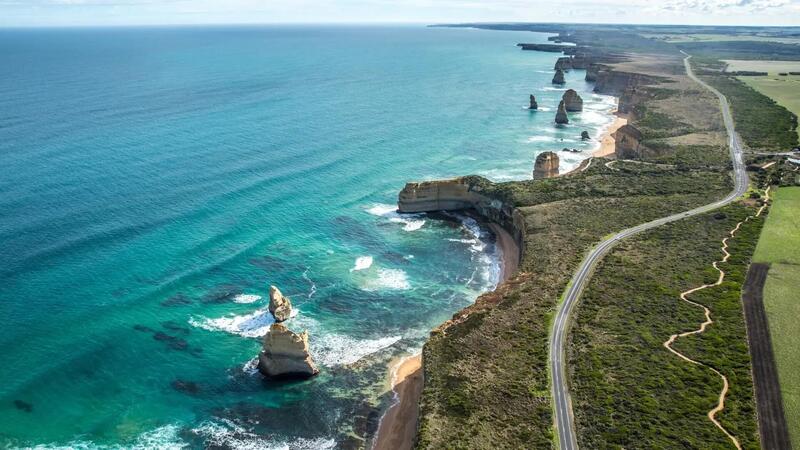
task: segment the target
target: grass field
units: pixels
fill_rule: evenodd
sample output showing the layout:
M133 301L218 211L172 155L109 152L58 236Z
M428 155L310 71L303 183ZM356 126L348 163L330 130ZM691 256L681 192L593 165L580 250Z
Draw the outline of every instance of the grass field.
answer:
M780 105L797 115L800 116L800 76L783 76L772 75L764 77L760 76L756 77L739 77L740 80L759 92L773 99Z
M771 263L764 294L764 298L779 375L784 402L785 412L791 438L796 448L800 443L800 346L797 345L798 331L797 321L800 316L800 187L783 187L776 192L775 199L758 244L753 261Z
M800 187L785 187L777 190L773 195L774 204L770 211L768 220L759 241L754 258L755 262L782 263L800 265Z
M646 33L641 36L649 38L671 43L700 42L740 41L751 41L774 42L793 44L800 44L800 38L790 37L780 37L740 34L741 35L729 34L668 34Z
M800 72L800 61L781 61L759 60L743 60L727 59L722 61L728 64L727 71L731 72L736 71L747 71L766 72L772 75L782 72Z

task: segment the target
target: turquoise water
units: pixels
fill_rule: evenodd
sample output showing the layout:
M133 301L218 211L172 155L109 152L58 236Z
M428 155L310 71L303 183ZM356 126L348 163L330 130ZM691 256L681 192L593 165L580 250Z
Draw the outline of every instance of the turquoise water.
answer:
M491 236L462 216L451 222L394 214L393 205L405 181L478 173L495 180L528 179L536 152L576 146L582 154L561 153L563 166L572 167L588 155L596 143L580 143L579 134L585 129L595 136L609 121L612 98L591 94L580 70L568 74L568 85L584 95L587 111L572 115L572 125L557 128L551 123L561 91L550 84L556 54L519 51L516 42L547 42L544 34L415 27L308 27L0 30L0 355L0 446L146 447L313 448L357 446L374 429L381 411L391 402L384 385L388 359L419 350L428 332L498 282L499 267ZM265 382L251 364L270 321L264 303L269 283L278 285L300 311L287 326L310 331L312 352L323 372L307 382ZM535 93L542 111L525 111L529 93Z

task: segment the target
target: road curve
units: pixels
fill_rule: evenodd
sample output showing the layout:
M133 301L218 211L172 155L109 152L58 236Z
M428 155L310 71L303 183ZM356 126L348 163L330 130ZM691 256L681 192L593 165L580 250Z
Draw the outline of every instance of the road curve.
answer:
M566 337L569 326L570 315L597 264L609 250L622 240L637 233L688 217L703 214L726 205L745 193L749 185L743 161L741 146L736 134L729 105L724 95L695 76L688 61L692 56L685 53L684 64L688 77L716 95L719 99L725 127L729 138L729 146L734 174L734 189L723 199L688 211L661 218L621 231L597 245L586 257L573 277L565 295L557 310L550 336L550 367L552 379L552 392L556 429L560 450L574 450L578 448L565 364L566 356Z

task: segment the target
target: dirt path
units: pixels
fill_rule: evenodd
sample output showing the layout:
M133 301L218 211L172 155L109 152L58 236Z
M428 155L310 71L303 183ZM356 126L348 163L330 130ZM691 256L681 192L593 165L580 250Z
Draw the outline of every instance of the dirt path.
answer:
M723 410L726 396L729 389L729 383L727 377L715 368L696 360L692 359L672 348L672 344L679 338L690 335L699 334L703 333L707 327L713 323L710 309L703 305L688 299L687 296L695 292L708 288L720 285L723 281L726 273L718 267L718 264L727 262L731 255L728 251L728 240L733 238L743 223L749 220L753 217L759 217L767 205L765 201L765 204L759 208L755 215L747 217L744 221L737 223L734 229L729 232L729 236L723 239L721 249L725 256L719 261L712 262L712 266L719 272L718 280L712 284L707 284L684 291L680 295L681 300L703 309L706 319L697 330L694 330L672 335L663 345L671 352L687 362L708 368L720 377L723 382L723 388L720 393L717 406L708 412L708 419L728 437L736 448L741 450L741 446L737 438L728 432L716 418L717 413ZM769 200L769 186L765 192L766 200Z

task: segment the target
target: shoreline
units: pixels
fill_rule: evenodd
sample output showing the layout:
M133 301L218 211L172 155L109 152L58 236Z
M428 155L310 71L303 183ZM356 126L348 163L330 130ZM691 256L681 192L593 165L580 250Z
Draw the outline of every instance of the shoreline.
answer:
M602 157L606 158L611 157L615 154L615 133L618 129L627 124L628 118L615 109L610 112L614 116L614 120L604 129L599 138L600 146L592 152L592 157Z
M424 377L422 353L394 360L389 364L390 388L394 402L382 415L371 444L371 450L412 450L415 445L419 415L419 403L424 385ZM496 238L495 245L497 250L500 267L500 278L498 284L490 291L484 293L494 292L518 270L522 257L520 251L521 244L503 226L478 212L469 215L491 230ZM558 176L563 176L573 172L585 170L591 163L592 158L597 157L613 158L615 151L615 132L628 122L628 118L615 108L607 112L614 117L612 122L603 129L598 140L600 145L574 169Z
M392 361L389 365L389 382L394 402L381 417L374 439L371 446L371 450L408 450L413 449L415 443L419 411L419 402L424 384L424 376L422 366L422 354L418 353ZM482 217L478 216L482 226L487 226L495 235L495 245L497 250L500 267L500 279L494 290L516 272L519 266L519 246L511 234L500 225Z

